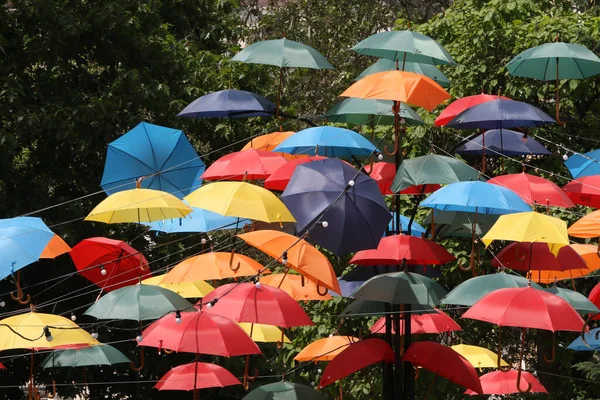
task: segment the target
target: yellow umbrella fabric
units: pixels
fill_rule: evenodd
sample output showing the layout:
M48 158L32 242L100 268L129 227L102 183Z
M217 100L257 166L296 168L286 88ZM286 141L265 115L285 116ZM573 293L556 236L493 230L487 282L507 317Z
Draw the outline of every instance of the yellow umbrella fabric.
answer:
M490 350L482 347L470 345L458 344L450 347L468 360L475 368L497 368L497 364L498 358L497 354ZM505 361L501 359L501 366L509 366Z
M251 140L243 147L241 151L253 149L257 150L272 151L280 143L291 136L297 132L291 131L277 131L256 137ZM310 155L294 155L287 153L276 153L282 156L288 160L291 160L308 157Z
M201 298L214 290L214 287L204 281L200 280L191 282L169 283L161 283L167 274L163 274L143 280L142 284L159 286L174 292L185 298Z
M196 207L212 211L225 216L230 216L255 220L271 223L276 222L296 222L291 213L279 198L268 190L256 185L250 184L246 182L215 182L201 187L184 198L192 207Z
M244 330L255 342L270 343L275 343L280 342L283 335L283 343L289 343L291 342L288 337L284 335L280 329L275 326L261 324L251 323L246 323L244 322L239 324Z
M108 223L137 223L158 221L169 219L182 218L192 212L192 209L176 197L168 193L156 190L136 188L115 193L109 196L95 207L84 220Z

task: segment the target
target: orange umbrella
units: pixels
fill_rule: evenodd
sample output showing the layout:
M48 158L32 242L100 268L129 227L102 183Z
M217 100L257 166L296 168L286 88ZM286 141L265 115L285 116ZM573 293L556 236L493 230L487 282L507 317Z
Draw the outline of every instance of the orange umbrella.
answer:
M359 341L358 338L350 336L328 336L330 337L320 339L313 342L306 346L293 360L301 362L322 361L329 361L344 350L351 344Z
M39 258L49 259L53 259L72 250L69 245L58 235L54 235L48 243L41 254Z
M261 264L246 256L238 254L233 254L226 252L209 252L211 253L202 254L186 259L178 264L170 271L165 276L160 284L172 283L193 282L203 280L212 280L250 276L255 275L264 268Z
M318 288L316 284L300 275L282 274L273 274L259 278L261 283L274 287L278 287L287 293L297 301L322 300L329 300L333 297L328 294L322 295L318 293Z
M575 237L582 238L593 238L600 237L600 210L597 210L588 214L581 218L568 228L568 234ZM600 255L600 240L597 249Z
M329 289L339 294L341 292L337 278L332 266L327 258L314 247L304 240L292 235L283 232L271 230L263 230L237 235L243 240L252 246L277 259L307 278L313 281L319 286ZM321 293L319 287L317 287L317 292ZM327 294L326 290L323 295Z
M267 151L271 151L284 140L296 133L292 131L278 131L256 137L250 140L241 150L242 151L253 149ZM309 155L294 155L286 153L277 153L289 160L307 157Z
M597 249L595 245L581 244L571 244L570 247L574 249L584 260L586 262L587 268L575 269L563 271L553 271L549 270L531 271L528 275L529 278L534 281L540 283L550 284L560 280L575 279L586 275L596 270L600 269L600 259L597 254Z

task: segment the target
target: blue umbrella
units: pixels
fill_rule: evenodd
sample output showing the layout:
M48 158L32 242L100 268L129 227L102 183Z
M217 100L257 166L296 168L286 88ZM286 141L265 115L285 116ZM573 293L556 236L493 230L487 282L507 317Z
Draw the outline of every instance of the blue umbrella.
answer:
M600 174L600 148L581 155L579 154L575 154L568 158L564 163L573 177L576 178Z
M365 282L363 281L347 281L340 277L338 277L339 286L341 291L341 295L330 290L329 293L331 296L336 297L353 298L352 293Z
M529 104L513 100L497 99L468 108L459 114L446 125L448 127L466 129L474 128L481 129L498 129L520 127L536 127L552 123L556 123L556 121L539 109Z
M135 188L137 178L148 177L141 182L141 187L165 191L178 197L182 198L201 186L200 178L206 167L182 131L143 122L118 139L109 144L101 186L108 195L121 191Z
M589 346L589 347L585 345L583 341L581 336L579 336L566 348L568 349L578 351L595 351L600 350L600 328L595 328L584 334L585 340Z
M240 228L252 222L246 219L238 221L238 218L234 217L225 216L203 209L192 207L193 211L184 218L157 221L147 224L150 230L168 233L203 232L208 232L221 229L235 229L236 227Z
M518 194L504 187L483 182L475 181L468 182L456 182L441 188L435 192L422 202L420 206L443 211L451 211L474 212L481 214L507 214L521 212L530 212L531 208L528 204L524 202Z
M486 156L495 157L502 155L509 156L546 155L552 154L546 148L532 137L528 136L524 140L524 134L522 133L506 129L493 129L470 139L465 139L455 151L458 154L470 156L481 156L485 147Z
M272 151L293 154L317 155L329 157L336 157L350 159L354 157L359 158L367 158L375 152L381 152L371 142L356 132L346 129L329 126L322 126L302 130L291 136L282 142Z
M195 118L234 118L257 117L273 116L276 112L276 105L266 98L255 93L239 90L229 89L207 94L195 100L183 109L177 116Z
M408 229L409 223L411 227L411 235L420 237L426 233L426 229L414 221L410 224L410 218L400 214L400 222L402 233L408 233ZM391 213L393 218L388 225L388 229L390 232L394 232L395 226L395 222L397 219L395 213Z
M300 234L309 233L307 239L339 255L366 249L376 248L384 233L391 218L389 210L375 180L338 159L331 158L298 165L295 170L281 198L296 220L296 227ZM316 223L317 221L327 221L327 227Z

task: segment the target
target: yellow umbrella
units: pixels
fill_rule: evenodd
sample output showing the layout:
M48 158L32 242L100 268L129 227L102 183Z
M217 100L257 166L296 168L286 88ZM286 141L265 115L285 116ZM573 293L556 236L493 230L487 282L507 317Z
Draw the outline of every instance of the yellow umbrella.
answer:
M184 198L191 206L205 209L226 216L251 219L270 223L275 222L296 222L293 216L283 203L272 193L268 190L261 187L244 182L215 182L201 187Z
M133 223L150 222L169 219L182 218L192 212L192 209L176 197L168 193L156 190L136 188L134 189L122 191L112 194L96 206L84 220L108 223Z
M238 324L247 332L255 342L272 343L281 343L281 339L283 336L283 343L289 343L291 342L287 336L285 336L281 330L275 326L262 324L250 323L243 322Z
M460 344L452 346L453 351L454 350L465 358L476 368L497 368L498 364L498 355L492 351L482 347L469 345ZM508 363L501 359L500 362L501 367L509 367Z
M204 281L200 280L191 282L169 283L161 283L167 274L161 274L163 275L154 276L150 278L143 280L142 284L158 286L172 291L185 298L201 298L214 290L214 287Z

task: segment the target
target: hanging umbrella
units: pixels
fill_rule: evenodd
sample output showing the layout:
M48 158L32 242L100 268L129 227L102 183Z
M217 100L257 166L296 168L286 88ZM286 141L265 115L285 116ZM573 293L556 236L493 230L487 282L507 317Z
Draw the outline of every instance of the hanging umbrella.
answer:
M275 326L263 324L258 324L252 323L242 322L238 325L251 337L253 341L257 342L268 343L276 343L280 342L283 336L283 343L291 343L290 339L285 335L283 333L280 329Z
M241 151L251 150L252 149L266 151L272 151L280 143L284 140L297 133L293 131L277 131L270 133L266 134L255 137L245 144Z
M391 304L381 301L375 301L359 299L356 299L345 308L340 314L341 316L348 317L384 316L386 315L390 315L390 309L388 308ZM436 312L433 306L421 304L411 304L411 313L434 313Z
M200 118L232 118L265 117L276 115L276 105L266 98L257 94L251 92L240 90L229 89L215 92L212 92L198 98L184 108L177 116L181 117Z
M190 207L193 211L184 218L171 219L152 222L148 224L149 230L158 231L171 234L176 233L201 232L210 232L214 230L229 229L234 229L237 225L240 229L252 222L247 219L240 220L235 217L227 217L214 212L195 207Z
M123 241L110 239L102 237L95 237L82 240L69 253L80 275L84 277L101 288L103 292L108 292L137 283L142 279L153 276L143 255Z
M335 272L327 257L304 240L292 235L282 232L270 230L264 230L237 235L247 243L283 263L287 268L291 268L317 285L316 291L320 293L319 286L339 293L339 286ZM272 278L267 278L271 283L278 282ZM327 295L326 290L323 294Z
M590 293L588 297L589 299L594 305L599 306L600 304L600 284L596 284ZM600 319L600 317L599 316L595 316L591 319L598 320Z
M568 229L568 234L575 237L582 238L593 238L600 237L600 210L597 210L586 215L578 220L572 225ZM600 254L600 240L597 249L597 253Z
M450 347L455 351L469 361L473 367L481 369L482 368L495 368L499 365L502 367L508 367L508 364L501 358L499 363L497 354L490 350L482 347L470 345L459 344Z
M321 400L325 400L325 397L311 387L295 383L284 381L274 383L261 386L248 393L242 400Z
M571 306L581 314L592 314L599 313L600 309L586 297L582 294L573 290L552 286L554 287L544 288L543 290L549 293L551 293L561 298L571 305Z
M339 159L327 159L298 166L281 198L296 218L297 222L296 226L301 235L308 233L308 240L322 246L338 255L376 247L381 239L391 217L390 213L375 181ZM324 221L328 224L318 224ZM355 233L361 231L361 236Z
M566 208L574 207L573 203L560 187L548 180L541 177L528 174L522 173L503 175L495 177L487 181L488 183L498 185L512 190L519 195L525 201L529 204L536 205L544 205L547 207L552 206Z
M60 236L55 234L50 241L49 241L39 257L41 259L53 259L61 255L70 252L71 248Z
M249 276L254 276L265 268L262 265L251 258L247 256L235 253L217 252L209 252L188 258L179 263L170 271L166 275L161 283L173 283L192 282L200 280L216 280Z
M140 283L147 285L152 285L159 286L174 292L184 298L201 298L212 291L214 287L202 280L188 282L172 283L161 283L166 278L166 274L162 274L154 277L145 279Z
M576 153L569 157L564 163L571 174L574 178L578 178L596 175L600 175L600 148L583 154Z
M415 314L411 315L411 330L410 334L438 334L462 330L462 328L451 318L441 310L435 309L435 313L431 313L419 315ZM386 332L386 322L384 316L375 322L370 328L371 333L376 334L380 333L381 334ZM404 321L400 321L400 336L405 330L404 325ZM391 330L393 334L397 334L392 324Z
M584 333L584 339L580 336L575 339L567 348L568 349L576 351L596 351L600 349L600 328L596 328Z
M580 278L585 276L592 272L592 269L584 268L586 269L572 269L564 271L548 270L532 270L527 273L526 277L532 281L542 284L553 284L554 282L566 280L572 280L574 286L574 279ZM594 247L594 253L595 254L596 250L595 246L591 246Z
M352 343L330 361L324 371L318 386L322 388L366 367L379 362L389 363L393 362L395 358L392 348L385 341L375 338L371 338Z
M349 98L337 103L328 110L324 115L328 122L371 126L372 131L375 125L394 125L393 101L371 99ZM404 120L404 123L410 126L417 125L425 125L420 116L406 104L401 104L399 113L399 117ZM373 134L371 139L373 142Z
M507 156L509 157L535 155L543 156L553 154L531 136L524 135L523 133L505 129L491 129L475 137L464 139L456 148L455 153L465 156L479 156L479 155L491 157Z
M393 193L391 189L392 182L396 174L396 169L394 163L381 162L377 162L372 165L368 175L376 181L382 194L385 195L392 195Z
M495 371L485 374L480 377L480 381L482 389L482 393L486 395L491 395L493 394L500 395L516 394L520 393L519 387L516 383L518 374L517 370L512 369L506 372L502 371ZM530 373L522 370L520 379L531 385L530 393L548 393L538 380ZM468 389L465 393L472 396L480 394Z
M600 208L600 175L595 175L591 176L584 176L571 181L564 186L563 189L568 197L576 204L596 208Z
M59 367L81 367L107 365L113 365L121 363L130 363L131 361L124 354L114 347L106 344L99 344L94 346L75 349L57 350L48 355L40 366L45 369Z
M546 243L522 243L516 242L508 245L497 254L492 261L492 266L497 267L502 266L514 270L526 271L533 270L550 270L563 271L573 269L587 269L585 260L580 256L578 252L569 245L561 247L557 255L554 255Z
M294 358L294 361L303 362L331 361L352 344L359 342L358 338L351 336L337 336L331 335L328 337L319 339L309 344L300 351Z
M293 160L289 160L270 175L264 182L264 187L271 190L284 191L288 184L295 170L298 165L326 159L326 157L318 156L309 156ZM286 154L285 152L280 154Z
M286 163L286 159L275 153L268 151L250 149L252 150L241 151L228 154L220 158L210 165L202 175L202 178L206 180L235 180L239 181L246 180L265 180L274 172L279 168Z
M375 73L395 70L401 66L403 66L404 71L417 73L429 77L444 88L448 88L452 85L447 77L437 68L433 65L423 63L411 62L405 62L401 65L397 65L395 60L383 59L383 57L360 73L354 80L356 81Z
M159 380L154 387L159 390L176 390L187 391L205 388L216 387L223 387L242 384L237 378L224 368L217 365L208 363L195 362L193 363L181 365L173 368L162 377Z
M160 190L181 198L201 186L200 175L204 172L205 166L189 141L181 130L169 128L142 122L118 139L109 143L101 186L108 195L136 188L136 181L143 177L148 177L140 182L141 186L146 189Z
M483 215L466 212L448 211L432 210L423 222L428 225L436 222L431 229L431 233L438 237L472 237L474 231L476 237L482 237L495 223L500 215L489 214Z
M352 294L366 281L346 281L343 279L338 277L338 280L340 287L341 294L338 294L332 291L328 292L334 297L353 298Z
M421 238L407 235L395 235L382 238L376 250L364 250L357 252L350 261L351 264L364 265L366 266L396 264L429 264L442 265L457 259L443 247L435 242L426 240Z
M305 279L302 275L282 274L273 274L259 278L262 284L263 284L278 288L284 291L297 301L307 301L314 300L318 301L325 300L329 300L333 297L326 291L324 295L319 293L320 287L309 279ZM336 282L339 287L339 283L336 278ZM341 292L341 288L337 290Z
M400 229L402 234L409 234L417 237L421 237L426 234L426 229L413 220L411 224L410 218L400 214L398 219L394 212L390 221L388 225L388 232L394 232L396 227L399 223ZM409 230L409 225L410 227L410 233Z
M493 129L537 127L552 123L556 123L556 121L537 108L529 104L513 100L503 99L496 99L469 108L457 115L456 117L446 124L447 127L465 129L477 128L478 129Z
M480 93L480 94L463 97L456 100L449 104L440 114L435 120L435 126L444 126L449 122L454 119L457 115L470 108L477 105L498 99L511 100L508 98L503 96Z
M204 186L185 197L190 205L212 211L225 216L232 216L267 222L295 222L295 220L283 203L271 192L259 186L250 184L245 182L216 182Z

